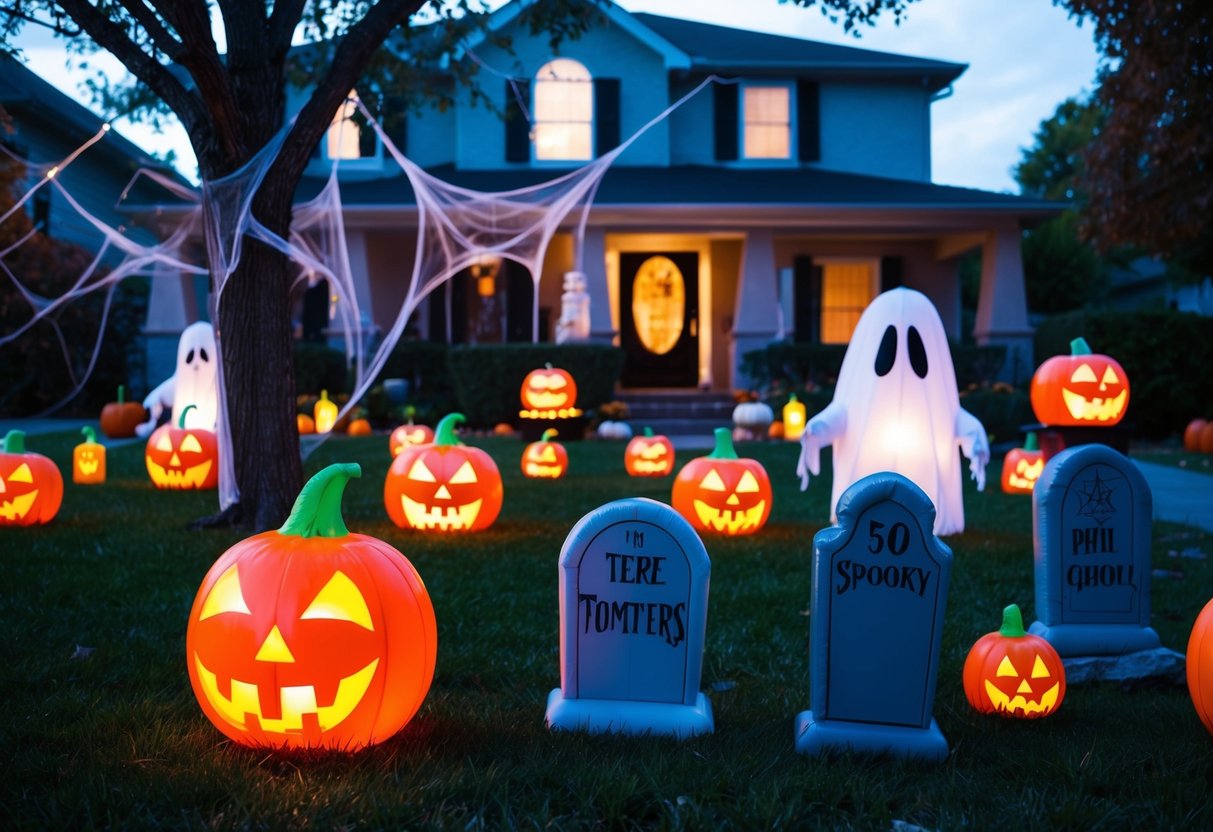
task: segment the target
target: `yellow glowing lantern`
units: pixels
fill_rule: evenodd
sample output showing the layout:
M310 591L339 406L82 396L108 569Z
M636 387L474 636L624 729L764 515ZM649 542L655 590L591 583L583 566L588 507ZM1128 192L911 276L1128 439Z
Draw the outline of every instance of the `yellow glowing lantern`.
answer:
M322 434L332 431L337 420L338 408L336 404L327 398L327 390L322 390L320 398L314 406L314 412L315 432Z
M799 401L794 393L789 395L789 398L782 411L783 421L783 438L790 441L799 441L800 437L804 430L806 421L806 408L803 402Z
M72 475L73 481L78 484L100 484L105 482L106 476L106 447L96 442L95 431L90 426L85 426L80 430L87 440L74 448L73 455Z

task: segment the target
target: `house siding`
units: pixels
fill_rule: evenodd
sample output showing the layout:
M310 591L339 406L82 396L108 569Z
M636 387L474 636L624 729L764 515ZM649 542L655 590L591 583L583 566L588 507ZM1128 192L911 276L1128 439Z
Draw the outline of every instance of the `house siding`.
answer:
M820 91L821 167L836 171L929 182L931 175L929 128L929 95L924 87L908 84L833 81L821 83Z

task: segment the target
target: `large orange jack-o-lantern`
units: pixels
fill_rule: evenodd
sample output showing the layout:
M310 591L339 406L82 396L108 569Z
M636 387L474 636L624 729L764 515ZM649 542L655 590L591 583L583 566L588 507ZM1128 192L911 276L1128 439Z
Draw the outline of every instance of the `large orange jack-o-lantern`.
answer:
M994 713L1011 718L1037 718L1047 716L1059 708L1064 698L1066 687L1064 666L1058 653L1045 639L1025 632L1020 611L1017 605L1011 604L1004 609L1002 626L998 631L986 634L973 645L964 665L963 680L966 697L972 707L984 714Z
M563 477L568 468L568 455L563 445L551 441L557 434L557 430L549 428L544 431L540 440L529 444L525 447L521 460L522 471L525 476L531 478L557 479Z
M44 455L25 451L25 433L14 429L7 432L0 455L0 526L24 526L47 523L53 519L61 505L64 487L63 478L56 464Z
M666 476L674 472L675 451L671 442L665 435L655 435L650 427L645 427L642 436L636 436L630 440L625 450L624 460L627 473L632 476L645 477L655 477Z
M255 535L233 546L210 568L199 589L188 619L186 651L191 685L204 713L219 730L240 744L257 747L320 747L351 751L385 740L405 725L418 710L433 680L437 642L435 615L426 589L416 570L400 552L380 539L348 532L341 515L341 497L348 479L361 474L357 464L335 464L317 473L303 488L286 523L278 530Z
M1001 479L1002 490L1006 493L1031 493L1044 467L1043 453L1039 448L1036 432L1028 432L1023 448L1010 449L1004 460Z
M711 454L691 460L680 470L673 485L671 505L698 530L718 532L728 535L752 534L762 528L771 512L772 491L768 475L760 463L753 459L737 457L728 428L716 428L715 433L715 447Z
M181 411L176 428L169 424L162 425L149 437L145 454L146 467L153 484L162 489L185 490L203 490L215 488L218 482L218 448L216 435L211 431L200 428L185 429L186 416L195 405L188 405Z
M572 408L576 404L577 387L572 375L565 370L553 367L549 362L544 368L533 370L524 379L520 393L521 402L524 409L545 411Z
M393 461L386 476L384 488L385 507L392 521L399 527L430 531L457 532L476 531L489 527L500 513L503 497L503 486L499 470L490 456L482 450L460 444L454 433L455 426L465 420L463 414L451 413L440 421L433 444L406 447Z
M1129 401L1129 383L1126 373L1118 362L1106 355L1093 354L1083 337L1071 341L1071 356L1052 356L1035 371L1030 388L1031 405L1039 421L1047 425L1065 426L1116 425L1124 417Z
M1213 735L1213 600L1210 600L1198 615L1190 634L1186 657L1186 675L1189 693L1201 721L1209 732Z
M86 437L85 441L75 447L73 453L72 476L73 482L80 484L103 484L106 479L106 447L96 442L96 432L89 426L83 426L80 432Z

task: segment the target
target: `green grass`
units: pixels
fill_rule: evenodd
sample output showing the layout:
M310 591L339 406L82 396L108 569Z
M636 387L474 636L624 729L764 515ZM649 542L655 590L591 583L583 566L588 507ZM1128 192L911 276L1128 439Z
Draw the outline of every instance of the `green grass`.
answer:
M568 442L573 474L559 483L524 481L517 467L522 443L498 438L472 441L494 454L506 480L505 511L492 529L474 536L440 538L402 531L387 522L381 484L388 465L386 436L332 439L308 461L309 472L333 461L360 461L365 474L346 489L345 516L351 529L387 540L406 554L427 582L440 627L436 676L422 711L397 736L360 754L276 754L236 747L210 725L193 699L184 659L185 622L195 591L211 563L242 535L229 531L186 532L186 522L215 510L214 494L156 492L147 480L138 444L109 450L110 482L102 487L68 487L60 514L48 528L0 530L4 575L0 591L3 775L0 822L5 829L87 828L552 829L849 827L887 829L895 818L930 828L1213 828L1213 739L1202 729L1184 688L1106 684L1071 687L1059 713L1043 721L1014 721L976 715L965 702L959 673L970 645L999 624L1001 607L1015 601L1033 618L1031 500L966 489L967 532L947 539L955 555L934 714L952 749L945 763L934 766L860 757L804 758L793 752L793 716L808 706L808 617L812 534L826 521L829 480L817 480L806 495L795 489L793 444L741 445L771 471L777 490L773 514L764 532L747 539L707 538L712 574L703 683L715 710L716 734L684 742L550 733L544 726L544 698L559 682L556 558L569 527L586 512L612 499L636 495L668 500L670 481L633 480L622 473L621 443ZM1208 535L1160 523L1154 529L1156 565L1186 574L1154 580L1153 622L1165 645L1183 651L1192 622L1213 588L1213 561L1167 559L1176 538L1209 551ZM76 436L32 437L27 445L65 465ZM71 658L78 645L95 649L88 658Z

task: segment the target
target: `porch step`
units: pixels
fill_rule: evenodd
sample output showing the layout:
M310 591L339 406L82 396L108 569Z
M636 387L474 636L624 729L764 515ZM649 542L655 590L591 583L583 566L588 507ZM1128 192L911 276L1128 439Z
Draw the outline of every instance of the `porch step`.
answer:
M627 420L638 434L646 427L651 427L654 433L670 436L711 436L716 427L731 427L734 402L728 393L709 393L698 391L625 391L615 397L628 405L630 414Z

